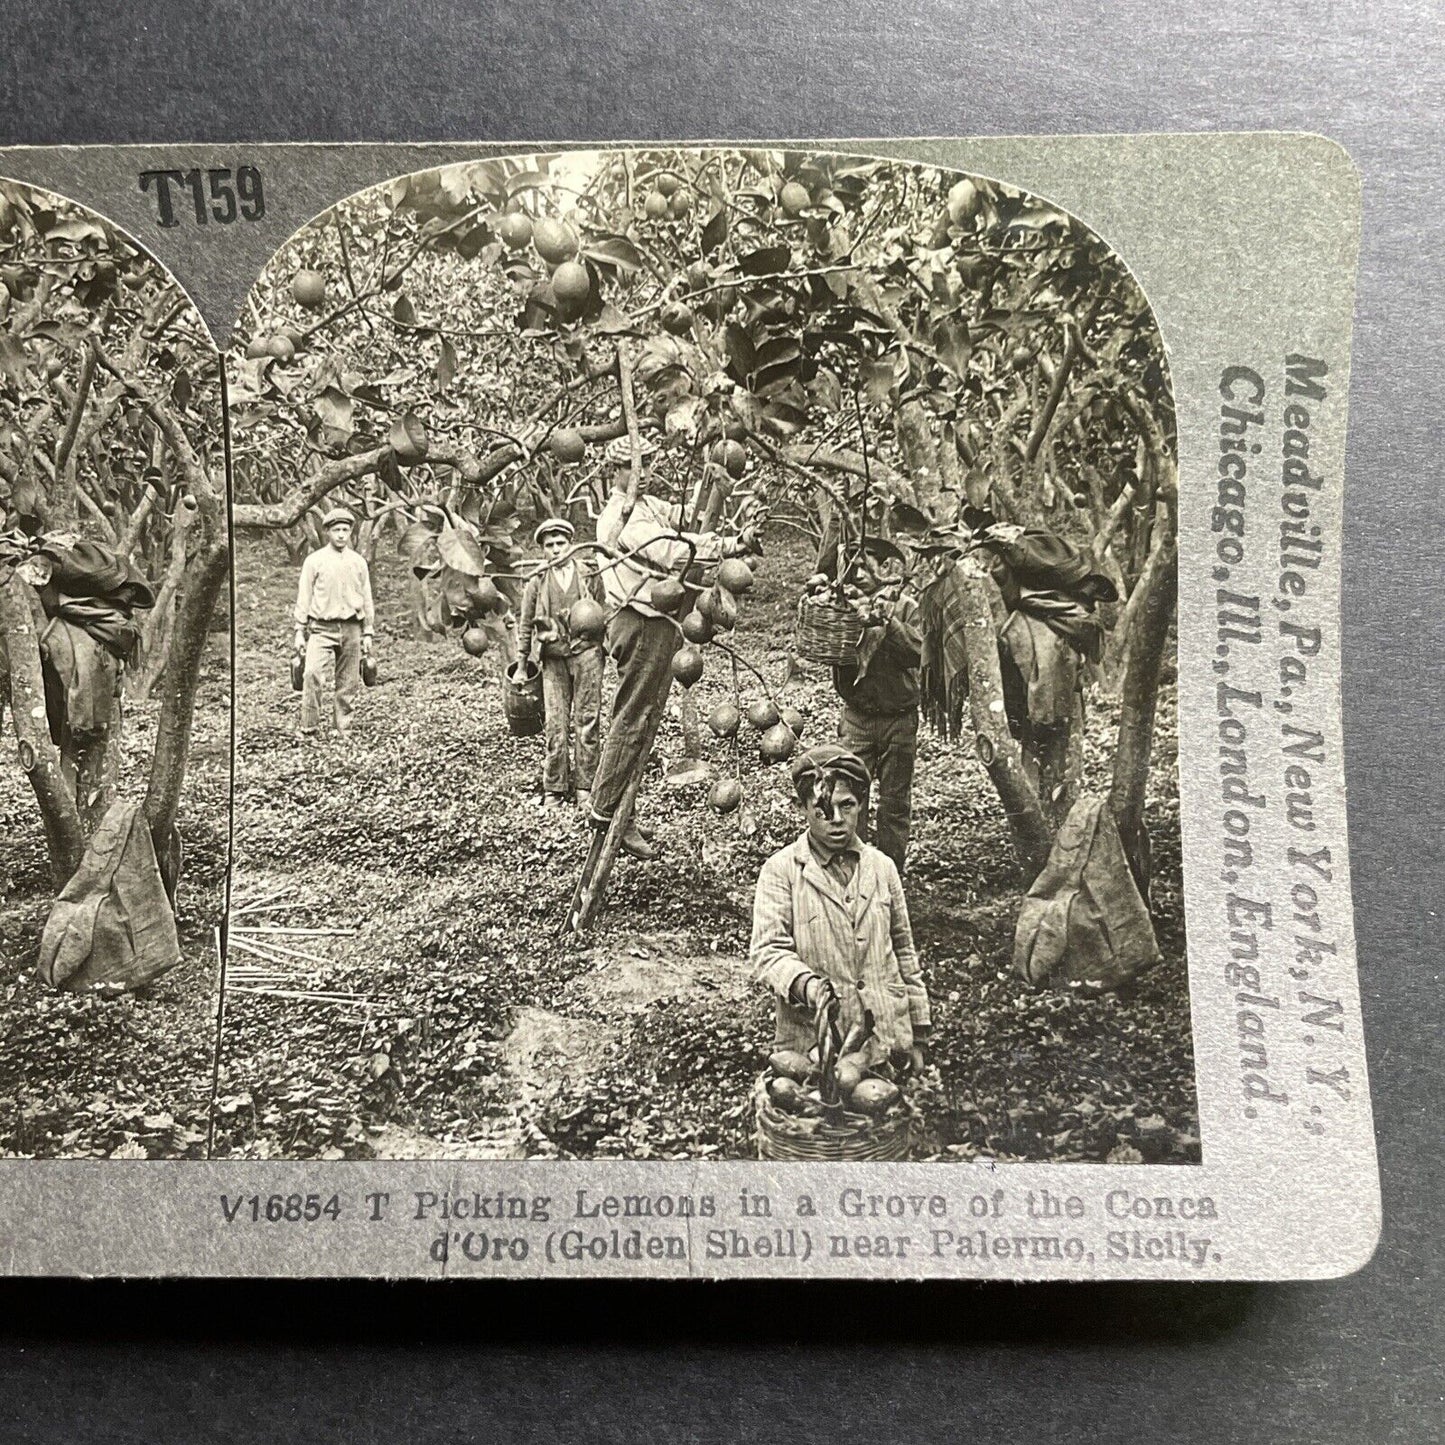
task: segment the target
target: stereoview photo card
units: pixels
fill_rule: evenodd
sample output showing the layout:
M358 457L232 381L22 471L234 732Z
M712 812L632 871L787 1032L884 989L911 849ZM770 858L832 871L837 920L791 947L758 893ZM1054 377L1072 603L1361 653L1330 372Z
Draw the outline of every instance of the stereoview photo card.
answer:
M1339 563L1359 182L1346 154L1317 136L1222 135L656 145L234 146L7 150L0 168L0 1260L12 1273L720 1277L1278 1278L1339 1275L1367 1259L1378 1234L1378 1198L1353 941L1339 702Z

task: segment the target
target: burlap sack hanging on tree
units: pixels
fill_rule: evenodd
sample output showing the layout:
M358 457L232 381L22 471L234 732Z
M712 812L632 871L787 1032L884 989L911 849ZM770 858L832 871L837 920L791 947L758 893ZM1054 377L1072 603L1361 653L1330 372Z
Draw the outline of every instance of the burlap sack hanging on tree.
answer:
M181 953L173 914L156 858L148 824L138 804L119 801L110 806L90 842L81 863L52 906L41 939L37 967L40 977L51 986L77 991L105 983L133 991L181 962Z

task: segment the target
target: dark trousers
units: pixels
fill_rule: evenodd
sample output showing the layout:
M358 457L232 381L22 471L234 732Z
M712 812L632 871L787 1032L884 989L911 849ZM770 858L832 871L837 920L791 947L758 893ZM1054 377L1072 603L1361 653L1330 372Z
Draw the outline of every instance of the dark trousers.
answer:
M604 661L601 649L597 646L575 655L542 659L546 749L544 765L544 791L553 795L565 795L573 788L584 792L592 787L599 751L599 718Z
M901 873L904 867L911 822L911 789L916 757L918 714L916 708L897 715L866 714L845 703L839 716L838 740L864 762L873 778L871 793L876 802L876 846L894 861ZM866 838L868 830L865 819L859 833Z
M608 626L607 648L617 667L618 682L613 701L611 719L592 788L591 809L596 820L610 821L632 776L644 765L651 706L662 706L671 681L670 662L681 643L677 627L665 619L643 615L631 607L623 607Z

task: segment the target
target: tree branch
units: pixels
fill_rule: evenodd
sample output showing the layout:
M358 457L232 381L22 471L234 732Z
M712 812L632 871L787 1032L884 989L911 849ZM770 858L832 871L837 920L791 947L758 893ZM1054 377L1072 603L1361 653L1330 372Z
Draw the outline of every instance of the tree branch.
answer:
M224 542L214 542L195 556L183 573L168 664L161 681L161 702L144 809L159 860L174 856L171 844L185 773L201 658L216 600L229 577L230 553ZM174 878L167 885L173 892Z
M133 379L127 376L107 353L97 337L91 336L91 348L98 364L117 379L137 400L159 429L180 465L188 489L194 497L210 537L224 539L226 534L223 498L212 482L206 465L188 437L178 416L167 404L150 395Z
M994 617L990 596L992 582L978 562L967 558L957 562L941 585L954 587L963 605L962 635L967 658L970 715L975 734L975 748L1001 799L1019 858L1036 876L1046 863L1054 840L1039 797L1027 774L1019 745L1008 729Z
M1148 877L1144 811L1160 670L1174 610L1178 571L1177 546L1171 523L1165 520L1159 528L1153 548L1131 598L1127 661L1120 693L1120 717L1109 805L1140 887L1147 897Z
M1035 421L1025 445L1024 460L1030 465L1035 462L1066 389L1078 355L1077 330L1073 324L1066 324L1064 353L1055 371L1047 398Z
M55 455L55 472L58 494L52 498L53 524L63 526L73 522L76 516L76 471L73 460L76 456L75 444L89 397L96 367L95 352L87 347L82 354L81 368L70 410L68 421Z
M637 421L632 381L633 375L632 365L625 342L620 341L617 348L617 357L622 413L631 456L631 463L623 519L624 524L631 515L637 500L642 478L641 445Z

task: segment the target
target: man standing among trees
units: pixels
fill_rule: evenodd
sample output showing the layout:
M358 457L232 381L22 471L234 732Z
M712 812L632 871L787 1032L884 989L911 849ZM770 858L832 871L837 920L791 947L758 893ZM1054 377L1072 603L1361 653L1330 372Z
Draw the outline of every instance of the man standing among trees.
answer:
M860 595L855 604L864 626L858 665L834 667L834 686L842 701L838 726L839 741L862 761L873 778L877 799L875 845L892 859L901 874L904 868L911 824L911 792L917 747L922 641L916 600L901 590L907 565L901 551L886 539L868 538L861 543L852 581ZM860 819L860 834L867 836L867 818Z
M568 555L576 529L566 518L549 517L536 527L533 539L543 548L544 564L525 584L519 628L519 655L526 660L531 653L534 639L540 643L546 743L543 782L544 806L560 806L574 787L578 808L587 812L599 753L599 720L605 659L601 645L594 637L572 634L568 620L572 605L585 598L601 604L605 596L594 563Z
M304 656L301 720L301 736L314 739L320 732L322 696L329 670L334 678L334 718L337 731L343 737L349 732L361 683L361 663L371 656L375 623L374 607L368 565L350 546L355 519L348 509L337 507L326 513L322 523L329 542L306 558L301 571L295 613L294 650Z

